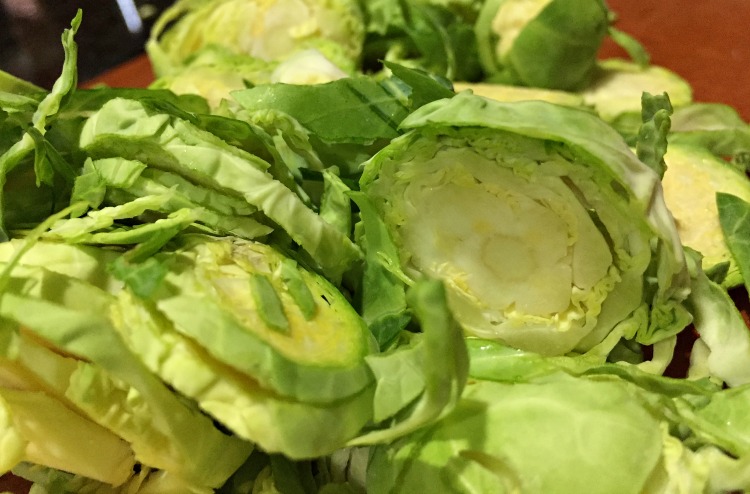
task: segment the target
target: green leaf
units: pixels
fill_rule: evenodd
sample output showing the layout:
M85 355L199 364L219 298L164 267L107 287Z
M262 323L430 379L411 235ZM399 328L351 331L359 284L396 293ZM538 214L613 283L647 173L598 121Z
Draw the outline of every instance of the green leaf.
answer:
M82 13L80 9L71 23L71 27L63 32L62 41L65 56L61 75L55 82L52 89L40 102L32 118L32 123L38 134L24 133L22 138L14 144L0 156L0 241L8 239L5 222L4 201L5 188L8 175L27 156L35 149L35 140L33 136L40 134L44 135L51 120L55 117L64 101L75 91L77 84L77 46L74 39L81 22ZM35 162L35 169L43 175L37 178L37 183L49 183L50 177L49 170L44 166L41 158Z
M285 231L310 257L329 278L336 283L361 255L350 239L324 220L295 193L267 172L270 165L261 158L228 144L217 137L185 121L163 113L151 113L138 101L117 99L109 102L86 122L81 137L81 145L96 158L118 157L137 160L157 169L175 174L201 187L237 197L260 210L269 219Z
M388 442L435 422L449 413L456 405L466 384L469 367L469 360L462 331L448 308L445 287L441 281L424 278L411 287L407 295L407 302L422 330L420 369L424 383L424 391L411 405L405 413L399 414L390 421L385 421L380 427L349 442L351 446ZM400 384L392 379L379 379L375 398L391 401L393 396L399 396ZM369 358L379 361L381 371L391 362L395 364L394 370L403 363L396 352L382 356L376 355ZM375 409L387 409L394 404L376 405Z
M450 81L430 73L418 69L408 68L402 65L395 63L385 61L384 66L390 70L394 76L402 81L411 88L410 97L412 107L415 109L435 100L452 97L454 94L450 87Z
M739 386L750 382L750 333L744 320L735 303L724 288L710 280L700 268L700 254L688 250L692 279L691 291L688 300L688 307L693 318L693 324L700 337L700 344L696 344L694 361L699 361L698 346L708 350L708 355L702 358L709 377L717 378L731 386Z
M406 326L411 319L411 314L407 308L405 275L399 277L393 272L400 269L400 261L397 248L369 198L363 192L351 192L350 195L359 208L363 230L360 234L360 242L365 253L365 266L360 289L360 311L377 341L381 350L386 348Z
M328 142L353 142L363 144L370 143L377 139L388 139L397 136L399 123L408 113L409 109L404 102L408 97L392 86L386 86L371 78L359 76L314 86L287 85L281 84L263 85L233 93L234 99L246 109L251 111L272 108L289 114L321 139Z
M352 225L352 211L351 202L348 193L351 189L342 181L338 174L338 169L334 167L326 169L322 172L323 180L323 193L321 197L320 212L321 217L348 237L351 233Z
M716 196L719 218L725 240L734 259L738 266L746 287L750 290L750 203L736 196L730 194L719 192Z

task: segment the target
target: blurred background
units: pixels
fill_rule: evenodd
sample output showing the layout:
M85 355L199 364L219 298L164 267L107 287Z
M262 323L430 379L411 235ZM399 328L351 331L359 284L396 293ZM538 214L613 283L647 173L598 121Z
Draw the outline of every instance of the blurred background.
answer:
M153 77L149 63L137 63L131 67L129 76L121 79L120 71L115 78L106 71L142 54L149 31L159 14L171 4L174 0L0 0L0 69L49 89L60 72L63 55L59 37L79 8L84 10L83 22L76 39L79 45L79 81L83 84L89 81L118 85L147 84ZM640 40L652 56L652 63L674 70L693 85L695 100L726 103L735 107L746 120L750 121L750 0L607 0L607 5L618 15L616 26ZM625 55L610 39L602 46L601 58Z
M0 0L0 68L30 82L49 88L59 75L63 57L63 52L60 38L63 31L70 23L79 8L83 10L83 21L76 39L79 46L79 80L83 82L141 53L153 22L173 0Z

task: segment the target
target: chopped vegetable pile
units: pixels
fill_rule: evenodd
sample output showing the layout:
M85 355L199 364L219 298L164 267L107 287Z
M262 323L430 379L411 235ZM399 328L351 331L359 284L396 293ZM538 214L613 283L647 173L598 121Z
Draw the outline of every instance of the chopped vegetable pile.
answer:
M146 48L158 79L148 89L78 88L76 33L86 25L81 11L61 37L66 57L59 79L49 91L0 71L0 472L28 479L33 493L397 494L402 493L713 493L750 490L750 331L734 300L746 299L750 280L750 181L743 156L750 152L750 127L726 104L693 102L690 84L666 68L652 65L638 41L614 27L614 15L602 0L179 0L158 19ZM606 36L625 48L631 60L596 58ZM678 348L689 344L689 362Z

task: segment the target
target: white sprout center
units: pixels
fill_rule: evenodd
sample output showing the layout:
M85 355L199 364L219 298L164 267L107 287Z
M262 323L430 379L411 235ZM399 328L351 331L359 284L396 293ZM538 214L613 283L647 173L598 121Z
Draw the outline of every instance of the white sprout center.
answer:
M400 230L405 249L413 254L411 261L417 269L445 279L458 290L481 305L502 314L518 313L550 319L570 309L575 295L590 291L607 275L613 259L608 244L588 213L562 178L551 173L531 178L478 156L471 157L472 164L445 165L446 161L468 159L451 149L439 152L435 162L441 162L442 178L431 175L415 179L406 186L404 198L409 207L405 208L404 228ZM486 174L489 169L494 179L486 182L476 177Z

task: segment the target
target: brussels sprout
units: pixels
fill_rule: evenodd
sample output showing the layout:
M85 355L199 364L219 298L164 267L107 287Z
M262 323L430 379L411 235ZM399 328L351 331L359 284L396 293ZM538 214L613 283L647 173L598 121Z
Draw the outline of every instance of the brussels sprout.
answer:
M488 78L494 82L566 90L579 90L587 84L595 69L597 52L608 31L609 23L609 11L602 0L489 0L484 3L475 27L480 59Z
M676 109L672 119L672 133L670 137L670 143L683 143L703 147L722 159L731 160L734 166L742 170L750 169L750 124L744 121L735 109L727 105L716 103L693 103Z
M401 125L410 132L395 140L366 163L360 186L373 199L399 248L403 270L413 278L425 274L443 279L448 285L452 310L469 335L500 339L516 347L548 355L564 354L574 349L586 352L612 332L643 343L654 343L681 331L690 319L682 303L689 290L688 272L677 231L663 200L658 176L635 157L619 136L592 113L541 102L499 103L462 92L450 100L432 102L410 115Z
M223 100L231 99L230 93L257 85L279 82L289 84L314 84L328 82L350 75L330 61L319 49L307 49L296 52L281 62L269 61L243 55L237 55L212 46L200 51L186 64L159 78L150 87L154 89L168 89L178 94L192 94L204 96L212 110L217 110Z
M502 102L539 100L566 106L579 107L584 107L584 98L577 94L563 91L537 88L533 88L503 84L481 83L469 83L455 82L454 89L457 93L466 90L471 90L474 94Z
M273 169L271 164L256 155L234 146L214 134L199 127L192 116L152 108L147 102L124 99L113 99L87 120L81 133L80 144L94 158L126 158L141 161L150 167L178 176L202 189L210 189L216 193L244 199L248 205L258 209L267 218L257 217L261 223L274 223L280 226L310 257L331 280L338 280L361 254L348 237L323 219L314 211L288 180L289 169ZM193 223L200 211L184 207L174 213L182 216L187 224ZM181 222L180 218L172 217L175 224ZM280 171L275 178L269 171ZM136 201L147 200L149 197L140 197ZM244 132L250 133L244 123Z
M367 35L364 46L363 65L366 71L378 71L383 60L421 69L452 80L478 80L482 77L473 26L482 2L477 0L416 0L410 1L390 0L363 1Z
M277 82L289 84L318 84L337 80L346 77L347 73L343 72L340 68L336 66L318 50L314 49L311 49L298 52L279 64L274 70L271 75L271 82Z
M157 79L151 84L150 89L168 89L177 94L195 94L204 97L208 102L211 108L218 108L221 101L228 98L231 92L246 88L248 84L260 84L268 82L274 64L257 58L238 55L213 47L204 49L186 64Z
M152 296L156 306L174 325L175 329L204 346L215 358L253 377L262 386L282 395L319 403L327 403L357 394L370 383L372 378L362 359L371 351L370 336L360 318L336 288L321 277L298 267L284 256L265 244L229 239L212 241L199 236L192 240L183 238L186 246L175 254L167 253L156 258L170 269L165 281L166 290ZM189 308L198 306L202 309L196 313Z
M108 251L67 246L68 262L63 262L60 249L51 249L57 262L44 267L46 242L33 247L30 257L14 268L11 261L20 243L13 241L3 244L4 275L12 268L12 278L4 290L0 312L2 316L4 340L3 359L5 366L25 375L31 383L54 398L60 408L70 408L91 426L105 431L127 447L128 452L147 467L153 466L197 489L217 488L243 462L254 446L245 441L225 435L193 404L174 394L129 351L118 334L110 317L110 310L115 299L104 287L117 287L115 283L104 282L101 288L63 272L74 273L81 267L83 277L93 281L99 277L89 270L91 261L103 261L109 257ZM89 437L87 431L60 437L59 450L80 450L81 437ZM85 426L57 412L59 422L44 421L69 432ZM127 475L115 482L72 468L73 473L115 484L125 482ZM58 464L38 461L42 465L66 469ZM45 268L61 267L62 273ZM14 336L14 331L28 336ZM212 464L221 458L220 466Z
M722 284L728 288L742 283L742 277L724 239L719 219L716 198L717 192L729 193L750 202L750 181L745 174L739 171L730 164L704 149L695 146L671 144L664 158L668 168L662 180L665 200L675 219L678 231L684 244L700 252L703 256L703 269L709 272L725 263L729 264L727 272Z
M181 0L165 11L154 26L147 44L147 51L158 76L166 75L186 62L198 51L205 47L218 45L232 52L269 62L280 62L299 50L318 49L337 66L348 72L357 65L362 49L364 26L357 0L278 0L274 1L242 0Z
M688 82L675 73L663 67L652 65L645 67L621 59L608 59L598 63L590 84L578 93L583 99L584 103L592 107L605 121L614 122L615 127L620 128L626 124L625 119L635 127L630 133L637 133L637 127L640 123L641 97L642 93L661 94L667 92L673 107L682 107L692 102L692 89Z

